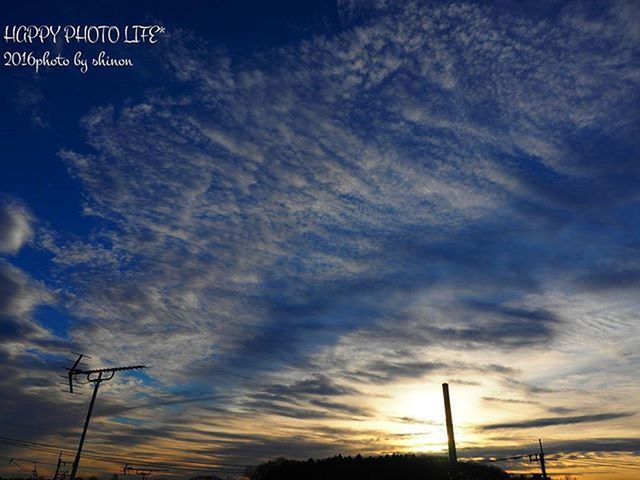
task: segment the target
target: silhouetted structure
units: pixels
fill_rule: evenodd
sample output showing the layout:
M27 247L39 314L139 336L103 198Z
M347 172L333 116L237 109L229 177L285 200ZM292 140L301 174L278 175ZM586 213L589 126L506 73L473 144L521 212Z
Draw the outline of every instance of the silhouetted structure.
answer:
M446 457L420 456L408 454L395 454L375 457L349 456L344 458L340 455L325 459L316 460L298 461L281 458L261 464L250 475L251 480L327 480L355 480L359 479L374 480L448 480L453 467ZM508 474L496 467L482 465L470 462L462 462L455 465L457 478L461 480L505 480L509 478Z
M540 453L534 453L501 458L495 459L491 461L498 462L512 460L523 459L527 459L531 462L536 462L540 464L541 470L541 475L533 474L533 476L526 478L540 478L543 480L550 480L546 472L546 464L544 451L543 451L541 439L539 439L539 445Z
M86 416L75 459L72 466L72 470L70 476L71 480L78 480L76 476L87 431L99 387L102 382L111 380L117 372L147 368L143 365L139 365L119 367L114 367L84 370L77 367L84 364L80 361L86 356L82 354L78 354L79 356L71 368L68 368L68 380L70 393L74 393L73 388L74 382L79 383L77 376L84 376L86 380L85 384L93 384L94 388L88 411Z
M154 471L148 468L144 469L136 468L129 465L125 464L123 468L123 474L127 476L130 475L135 475L141 478L141 480L147 480Z
M446 383L442 383L444 402L446 421L446 426L448 438L448 450L450 463L454 466L457 462L457 455L455 441L453 424L452 417L448 384Z
M541 441L541 439L539 439L539 445L540 449L539 462L541 469L542 476L543 480L547 480L548 479L546 471L546 466L544 453Z

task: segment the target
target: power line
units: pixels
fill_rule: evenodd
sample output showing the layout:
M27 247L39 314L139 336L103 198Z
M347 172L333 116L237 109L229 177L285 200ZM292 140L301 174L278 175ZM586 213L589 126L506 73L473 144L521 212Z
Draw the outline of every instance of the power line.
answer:
M620 461L616 459L612 459L592 457L580 457L576 458L572 455L570 455L574 458L566 458L570 456L569 454L563 454L559 453L554 455L559 456L561 460L568 461L593 462L607 463L616 462L616 464L623 464L631 466L640 466L640 462Z
M27 443L32 445L36 445L45 448L49 448L48 452L56 453L60 450L59 446L48 444L32 442L25 442L21 440L17 440L19 442ZM253 465L243 464L231 464L222 462L200 461L185 461L188 463L194 463L208 465L236 465L246 467L250 467ZM269 455L275 454L273 449L269 450L262 450L265 452L269 451ZM313 453L310 452L300 457L306 457L313 456ZM156 458L146 457L153 462L157 462L159 460ZM120 454L116 453L112 454L121 458L125 458ZM84 451L91 452L96 452L96 450L87 449ZM3 437L5 438L11 441L17 441L15 439L11 439L7 437ZM91 458L92 457L86 454L87 458ZM186 462L181 460L180 460L177 462ZM0 437L0 442L2 441L2 437ZM344 453L344 449L340 451ZM136 455L137 458L140 459L140 457ZM138 460L130 460L133 462ZM127 461L126 459L123 461Z
M525 454L507 457L499 458L495 458L486 460L481 463L490 463L498 462L514 460L526 459L530 462L535 462L539 463L543 480L547 480L546 463L545 458L545 454L542 446L541 439L538 439L539 445L540 453Z
M566 462L577 463L583 466L604 467L611 467L627 469L636 470L640 470L640 465L629 464L613 463L609 463L598 461L594 461L586 459L580 459L576 460L572 459L561 459L561 461Z
M209 472L214 471L243 473L254 467L250 465L230 464L222 465L218 463L214 464L209 464L202 462L174 461L155 461L149 462L139 458L106 457L97 455L85 454L84 457L88 458L101 462L122 464L124 462L128 462L135 463L142 466L152 466L174 470L200 472ZM41 452L46 453L56 453L57 450L47 447L28 445L0 440L0 443ZM69 454L69 449L62 449L65 453Z
M134 455L135 458L118 455L114 455L86 454L85 456L88 458L103 460L110 460L116 458L123 461L119 463L140 463L141 460L148 460L157 463L162 463L163 461L156 458L138 456ZM31 442L0 436L0 443L13 442L20 445L14 445L17 446L21 446L24 444L32 445L40 448L47 452L57 453L60 449L60 447L55 445L36 442ZM219 462L198 461L178 460L171 464L179 463L194 464L209 466L217 466L252 467L254 465L244 464L239 464ZM63 451L69 452L71 450L69 449L62 448ZM87 449L88 452L95 452L95 450Z
M114 461L120 463L125 462L138 463L142 463L154 466L173 465L180 465L187 468L204 469L208 467L216 467L225 466L243 468L250 468L254 465L192 460L166 460L145 456L136 455L130 456L123 456L119 454L110 455L110 456L89 453L84 455L89 458L101 461ZM60 450L59 446L47 443L26 441L9 437L0 436L0 443L30 449L47 453L56 453ZM606 463L606 459L590 458L566 458L568 455L558 454L554 454L549 460L557 460L566 461L574 463L581 463L598 464L602 466L613 467L621 466L628 467L640 467L640 463L627 462ZM480 463L504 461L528 458L528 454L515 456L484 460ZM62 450L67 454L72 453L70 449L62 447ZM86 452L95 452L95 450L87 449Z
M173 465L169 463L159 465L163 470L189 472L199 472L203 473L216 472L244 473L248 470L247 468L219 467L212 467L206 468L204 467L184 466ZM114 464L120 464L121 460L99 458L95 461ZM104 470L103 468L95 467L82 467L85 468L100 470ZM51 452L43 452L46 453L53 453ZM156 466L155 464L150 466Z
M19 457L11 457L12 458L16 460L31 463L36 463L39 465L45 465L54 466L57 464L54 462L44 462L40 460L36 460L23 458ZM104 470L104 469L100 467L96 467L86 466L88 467L83 467L83 468L95 470ZM10 460L10 457L5 457L0 457L1 458L5 460Z
M247 469L226 467L208 468L198 468L182 466L166 466L163 470L167 473L173 472L208 473L216 472L223 473L234 473L243 474L247 472ZM119 464L121 462L117 460L98 459L97 461L115 464ZM83 466L83 469L89 469L103 471L106 469L102 467L90 466ZM46 463L50 465L56 465L52 463Z

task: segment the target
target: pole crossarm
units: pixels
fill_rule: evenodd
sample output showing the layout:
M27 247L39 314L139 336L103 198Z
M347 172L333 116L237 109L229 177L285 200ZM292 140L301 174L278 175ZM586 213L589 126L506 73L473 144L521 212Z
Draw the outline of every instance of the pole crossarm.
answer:
M495 462L513 460L527 458L531 461L538 461L538 456L537 452L532 454L526 454L515 456L501 458L491 459L488 461Z
M499 458L487 460L493 462L498 462L512 460L523 459L527 459L531 462L539 463L541 470L543 480L547 480L545 456L542 446L541 439L539 441L540 453L535 453Z
M76 372L80 374L85 374L105 372L114 372L146 368L146 365L134 365L132 366L117 367L109 368L104 368L85 370L77 370Z
M69 390L72 394L74 381L79 384L81 384L77 379L78 374L86 376L87 383L97 383L109 380L113 378L116 372L133 370L146 368L146 365L136 365L117 367L109 367L94 369L83 369L78 367L81 363L81 359L86 356L81 353L71 368L68 368L68 374L67 374L69 386Z
M142 477L143 480L145 480L155 471L150 469L144 469L133 467L126 463L123 469L123 475L134 475Z

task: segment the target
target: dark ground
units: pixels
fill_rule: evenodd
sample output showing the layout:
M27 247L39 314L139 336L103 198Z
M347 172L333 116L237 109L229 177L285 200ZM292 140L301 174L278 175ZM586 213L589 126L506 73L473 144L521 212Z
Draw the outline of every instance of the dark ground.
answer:
M249 478L253 480L389 480L503 480L510 478L507 473L497 468L469 462L460 462L453 472L447 459L440 457L408 455L391 455L375 457L343 457L339 455L328 459L300 461L281 458L258 465Z

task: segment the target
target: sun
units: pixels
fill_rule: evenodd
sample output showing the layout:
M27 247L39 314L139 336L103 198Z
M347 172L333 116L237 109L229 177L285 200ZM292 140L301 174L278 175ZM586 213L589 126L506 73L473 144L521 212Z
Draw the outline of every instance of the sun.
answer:
M432 453L444 452L447 447L447 435L445 421L444 403L441 384L410 383L396 386L391 394L381 400L378 406L386 415L389 420L383 427L388 432L394 446L401 447L406 451ZM477 436L473 431L473 425L478 423L481 413L477 399L477 392L470 392L466 386L453 386L451 394L452 415L457 443L474 442Z

